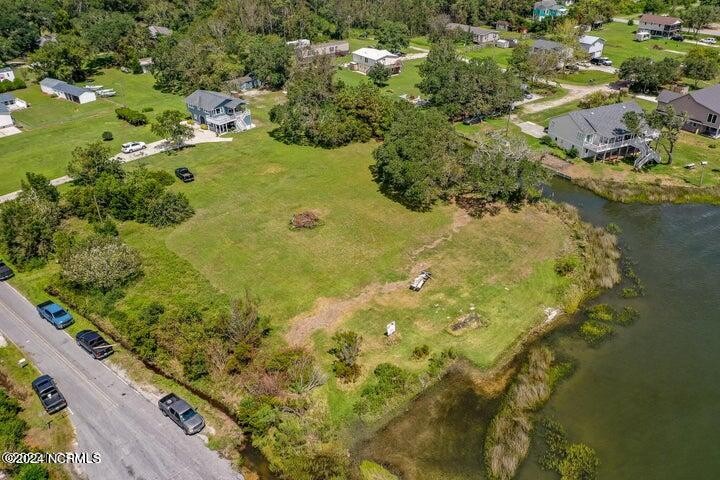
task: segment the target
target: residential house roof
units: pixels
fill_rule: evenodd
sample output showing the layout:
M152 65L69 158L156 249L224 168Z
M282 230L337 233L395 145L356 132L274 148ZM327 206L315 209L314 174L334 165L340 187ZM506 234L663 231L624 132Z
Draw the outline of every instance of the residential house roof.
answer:
M597 134L610 137L629 133L623 119L624 115L629 112L643 113L642 108L634 101L627 102L603 106L595 108L575 111L568 113L567 116L577 125L579 130L586 134Z
M532 48L536 50L564 51L569 49L569 47L561 43L553 41L542 39L538 39L533 43Z
M663 25L674 25L682 23L682 19L675 17L665 16L650 14L645 14L640 17L639 21L642 22Z
M477 27L464 24L454 23L449 23L446 25L446 29L455 30L463 30L472 33L476 35L483 35L493 33L499 33L494 30Z
M350 45L349 44L348 40L335 40L331 41L314 44L312 44L311 47L316 48L322 48L326 47L331 46Z
M387 58L398 58L398 56L386 50L381 50L367 47L363 47L353 52L353 53L366 58L377 61Z
M9 102L14 103L14 102L16 98L13 94L7 93L4 93L0 94L0 104L3 104Z
M203 90L196 90L185 99L186 104L208 111L213 110L222 106L228 108L236 108L237 106L247 104L244 100L235 98L218 92Z
M539 10L543 9L547 9L551 7L556 6L557 4L556 0L540 0L534 4L534 9Z
M40 85L45 86L51 88L53 88L59 84L65 82L61 82L63 81L48 77L40 81Z
M172 30L166 27L154 25L150 25L148 28L149 31L151 36L156 37L159 35L162 36L168 36L172 34Z
M40 85L47 87L53 90L69 94L78 97L84 93L90 92L90 90L66 83L66 82L48 77L40 81Z
M662 90L657 97L658 103L667 103L683 96L683 94L676 92L668 90Z
M720 84L716 84L716 85L698 90L692 91L687 94L697 103L712 111L720 113ZM685 95L670 91L664 90L658 95L657 99L659 103L667 103Z
M584 35L580 37L579 42L581 45L592 45L600 41L605 41L601 38L596 36Z
M11 67L7 66L8 67L4 67L0 68L0 73L9 72L11 72L13 69Z
M152 58L150 57L146 57L144 58L140 58L138 61L141 66L146 66L151 65L154 63Z
M0 115L10 115L9 109L5 105L1 104L0 105Z

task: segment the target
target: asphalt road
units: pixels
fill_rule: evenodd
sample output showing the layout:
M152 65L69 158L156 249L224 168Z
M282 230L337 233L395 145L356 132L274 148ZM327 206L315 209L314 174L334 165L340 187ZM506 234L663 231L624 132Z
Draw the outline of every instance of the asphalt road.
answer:
M75 428L78 452L100 452L101 463L80 465L80 469L91 480L242 480L242 475L234 471L228 462L206 447L200 435L187 436L169 419L163 416L156 405L135 390L103 363L93 359L76 345L74 338L56 329L39 317L34 306L8 284L0 282L0 331L22 349L25 354L40 371L53 376L68 402L70 418Z

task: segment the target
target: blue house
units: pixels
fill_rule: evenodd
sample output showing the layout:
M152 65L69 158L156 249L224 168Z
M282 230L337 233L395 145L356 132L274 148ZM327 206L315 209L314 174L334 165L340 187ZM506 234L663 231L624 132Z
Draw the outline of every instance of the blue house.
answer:
M252 121L251 114L246 105L246 101L217 92L202 90L197 90L185 98L187 108L194 121L201 125L207 125L210 130L219 134L230 132L243 131L256 127Z
M569 9L564 5L558 4L556 0L540 0L533 5L533 20L541 21L547 18L558 18L567 15Z

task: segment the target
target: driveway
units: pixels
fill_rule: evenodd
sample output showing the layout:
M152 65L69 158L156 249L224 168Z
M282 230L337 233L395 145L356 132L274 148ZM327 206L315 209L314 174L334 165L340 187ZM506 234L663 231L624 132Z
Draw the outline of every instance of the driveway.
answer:
M40 371L53 376L68 402L69 417L76 431L76 452L100 452L101 464L76 465L92 480L242 480L243 476L232 469L230 463L205 446L202 435L187 436L157 409L156 399L148 399L133 388L102 362L94 360L76 345L74 339L64 332L56 330L38 316L33 305L7 283L0 283L0 331L22 349Z
M587 86L564 84L559 84L559 86L567 90L567 92L563 97L550 100L526 104L523 107L524 112L529 113L533 113L545 110L578 100L588 95L599 91L608 92L612 91L608 85L599 85Z

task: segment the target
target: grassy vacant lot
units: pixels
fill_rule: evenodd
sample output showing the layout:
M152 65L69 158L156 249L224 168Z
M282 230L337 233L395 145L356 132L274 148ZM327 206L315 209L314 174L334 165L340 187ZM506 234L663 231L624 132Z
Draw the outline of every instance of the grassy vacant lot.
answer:
M181 97L160 93L152 88L154 81L152 76L123 74L117 70L109 70L94 78L91 83L117 89L118 95L110 99L102 99L83 105L52 98L41 93L38 85L32 84L25 89L14 92L15 96L29 102L30 108L12 113L15 120L23 128L23 133L0 139L0 195L18 189L20 180L27 171L42 173L52 178L64 175L66 166L75 147L91 141L100 140L103 131L113 132L114 140L108 143L111 148L118 151L122 143L130 141L154 141L158 139L150 130L150 126L134 127L116 118L114 109L123 105L139 110L151 106L155 111L146 113L151 121L157 113L167 109L185 109Z
M44 410L39 400L32 390L31 383L40 373L34 366L30 365L23 367L18 366L18 361L25 356L14 344L10 343L4 347L0 347L0 386L20 402L23 409L20 416L27 424L29 428L24 441L32 451L53 452L63 452L72 451L74 434L73 429L66 410L51 417ZM61 465L46 465L51 474L51 478L55 480L71 478Z
M445 242L421 255L418 261L433 272L433 277L421 293L415 293L406 288L375 297L367 306L344 321L341 327L362 333L363 351L359 361L365 373L370 372L380 362L389 362L415 372L426 368L426 361L412 358L413 348L426 344L434 354L451 347L478 367L491 367L525 332L545 319L544 308L561 306L561 298L570 280L557 275L554 270L554 259L574 248L567 229L557 217L530 207L516 213L505 211L497 215L472 220ZM329 384L329 392L333 413L340 420L343 413L348 412L354 400L352 391ZM450 326L472 311L476 312L484 324L450 333ZM328 350L330 332L322 331L315 336L319 351ZM395 341L389 342L384 334L386 324L395 320L398 328Z

